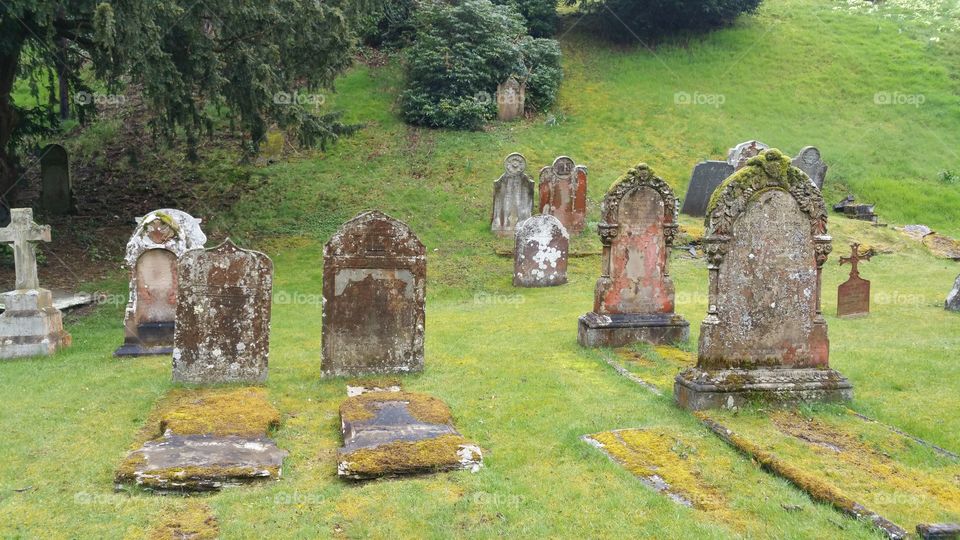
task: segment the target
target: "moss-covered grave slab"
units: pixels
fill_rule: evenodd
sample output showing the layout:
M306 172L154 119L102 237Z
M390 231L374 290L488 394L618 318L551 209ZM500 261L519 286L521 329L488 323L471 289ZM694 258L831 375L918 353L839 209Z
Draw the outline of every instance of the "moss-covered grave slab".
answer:
M117 470L116 481L119 486L136 485L152 490L207 491L259 480L279 479L283 460L288 452L279 448L267 434L280 423L280 415L267 399L266 391L261 388L230 388L224 389L173 390L158 403L133 448Z
M338 474L341 478L357 480L464 469L476 471L482 466L482 454L480 448L463 437L454 427L451 412L444 402L425 394L399 391L371 391L350 397L341 404L340 411L344 445L338 452Z

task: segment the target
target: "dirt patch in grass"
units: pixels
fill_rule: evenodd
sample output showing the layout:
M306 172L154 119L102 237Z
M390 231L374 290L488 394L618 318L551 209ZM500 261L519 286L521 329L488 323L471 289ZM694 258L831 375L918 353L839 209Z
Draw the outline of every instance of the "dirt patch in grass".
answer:
M210 540L219 538L220 534L219 523L211 509L206 503L196 502L191 502L166 509L159 515L157 522L150 530L146 536L147 540Z

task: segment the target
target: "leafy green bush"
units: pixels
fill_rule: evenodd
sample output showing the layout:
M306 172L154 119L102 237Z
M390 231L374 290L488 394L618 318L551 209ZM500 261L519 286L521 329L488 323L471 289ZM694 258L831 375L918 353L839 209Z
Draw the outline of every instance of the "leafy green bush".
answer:
M642 41L651 42L676 34L703 32L732 23L741 14L755 11L762 0L565 0L570 5L578 4L580 8L589 18L589 22L598 33L610 40L624 43Z
M360 20L360 35L364 44L375 47L401 48L410 44L416 32L414 24L414 17L419 3L418 0L382 0L373 7Z
M488 0L467 0L457 5L448 5L437 2L423 4L415 18L418 32L413 44L407 51L406 88L400 97L401 114L406 122L417 125L477 130L496 115L496 102L493 98L498 84L512 75L527 82L527 94L531 108L542 110L550 106L555 98L561 77L559 47L555 41L527 36L522 19L511 6L494 5Z
M938 179L940 183L950 185L960 184L960 173L957 173L951 170L941 170L938 174Z
M528 32L531 36L538 37L546 37L554 34L556 28L557 18L557 4L556 0L493 0L495 4L510 5L525 19Z

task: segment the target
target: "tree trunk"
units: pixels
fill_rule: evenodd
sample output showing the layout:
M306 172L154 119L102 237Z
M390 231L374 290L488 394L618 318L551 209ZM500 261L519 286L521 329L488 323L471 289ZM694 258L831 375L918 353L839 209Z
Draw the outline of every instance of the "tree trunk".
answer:
M60 38L58 43L59 47L56 66L59 86L59 93L60 115L61 120L66 120L70 118L69 68L67 64L67 42L66 38Z
M17 172L17 161L14 153L13 136L19 120L17 113L11 102L11 95L16 77L19 58L20 48L18 44L0 53L0 201L9 208L9 202L16 186ZM17 41L15 36L12 41Z

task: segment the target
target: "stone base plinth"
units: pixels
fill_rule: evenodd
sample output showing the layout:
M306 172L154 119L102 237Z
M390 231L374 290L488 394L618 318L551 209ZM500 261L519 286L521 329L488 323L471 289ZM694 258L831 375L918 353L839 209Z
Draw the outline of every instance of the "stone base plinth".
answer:
M585 347L619 347L638 342L645 342L653 344L669 344L686 341L689 336L689 323L680 316L675 314L646 315L632 314L623 314L601 315L591 312L579 318L578 343Z
M2 298L6 309L0 316L0 359L4 359L53 354L59 349L71 345L71 337L63 328L61 312L53 307L51 291L44 289L26 289L3 293Z
M126 336L123 344L113 354L118 357L129 356L169 355L173 352L175 328L175 322L157 322L138 325L135 336Z
M680 407L690 410L698 410L724 408L736 408L754 402L777 405L791 405L803 402L835 402L851 400L853 396L853 388L850 382L838 372L832 369L805 368L801 369L773 369L767 368L757 369L704 370L693 368L678 374L675 380L674 399Z

